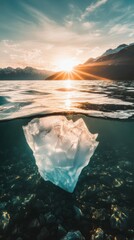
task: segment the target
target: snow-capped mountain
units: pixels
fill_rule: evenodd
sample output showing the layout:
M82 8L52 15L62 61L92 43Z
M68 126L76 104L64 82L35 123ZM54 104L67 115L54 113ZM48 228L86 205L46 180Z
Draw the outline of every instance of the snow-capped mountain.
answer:
M120 45L116 48L114 49L109 49L103 54L102 55L102 56L106 56L112 54L117 53L123 49L129 46L130 45L124 44Z

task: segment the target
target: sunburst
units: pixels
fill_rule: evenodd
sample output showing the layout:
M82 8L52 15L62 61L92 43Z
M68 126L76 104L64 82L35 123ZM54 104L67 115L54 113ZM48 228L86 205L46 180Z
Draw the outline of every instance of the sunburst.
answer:
M75 60L71 58L64 58L66 59L61 59L57 61L57 65L58 71L63 71L67 73L71 73L72 72L74 68L77 64Z

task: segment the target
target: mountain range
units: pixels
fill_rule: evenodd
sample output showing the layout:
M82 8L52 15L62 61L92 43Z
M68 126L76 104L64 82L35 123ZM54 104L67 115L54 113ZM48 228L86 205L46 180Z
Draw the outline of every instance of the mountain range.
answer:
M134 43L128 45L126 44L119 45L117 48L113 49L109 49L100 56L96 58L90 58L83 64L81 64L75 67L71 73L69 73L62 71L54 73L55 72L45 70L41 70L30 67L25 67L24 69L20 68L13 68L9 67L5 68L0 68L0 80L45 80L43 79L50 80L63 80L67 79L78 80L95 80L99 79L122 80L134 80Z
M0 68L0 80L43 80L49 76L53 74L53 72L52 71L42 70L37 69L30 67L26 67L22 69L23 68L14 68L8 67L6 68Z
M95 59L91 58L89 59L83 64L76 66L71 74L70 73L60 72L56 73L46 79L53 80L57 80L64 79L64 80L68 78L75 80L75 79L82 80L106 79L117 80L134 80L134 43L129 45L123 44L114 49L110 49L108 50L103 54L99 57Z

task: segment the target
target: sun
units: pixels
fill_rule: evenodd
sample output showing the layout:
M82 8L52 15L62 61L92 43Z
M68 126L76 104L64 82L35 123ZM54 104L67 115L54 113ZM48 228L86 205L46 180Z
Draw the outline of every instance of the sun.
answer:
M69 59L62 59L57 62L57 67L59 71L70 72L72 72L74 67L75 67L76 63L73 59L67 58Z

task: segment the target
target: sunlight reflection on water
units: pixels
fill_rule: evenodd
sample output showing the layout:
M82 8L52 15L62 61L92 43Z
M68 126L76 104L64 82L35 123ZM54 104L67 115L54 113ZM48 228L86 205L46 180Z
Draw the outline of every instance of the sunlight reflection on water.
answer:
M65 101L65 108L68 110L70 110L71 106L71 102L72 104L71 99L71 94L72 96L71 92L67 92L66 94ZM64 81L65 87L65 88L70 89L72 86L72 81L68 79L69 80Z
M85 80L76 81L69 80L62 81L0 81L0 120L10 119L27 116L31 116L41 114L43 115L48 114L65 112L82 113L91 116L99 117L120 118L128 118L134 116L134 97L133 93L134 87L134 82L125 82L105 81L95 80L91 81Z
M68 80L64 81L66 89L67 88L71 88L72 86L72 82L69 78Z
M71 106L71 97L69 92L67 95L67 98L65 100L65 107L66 109L70 110Z

